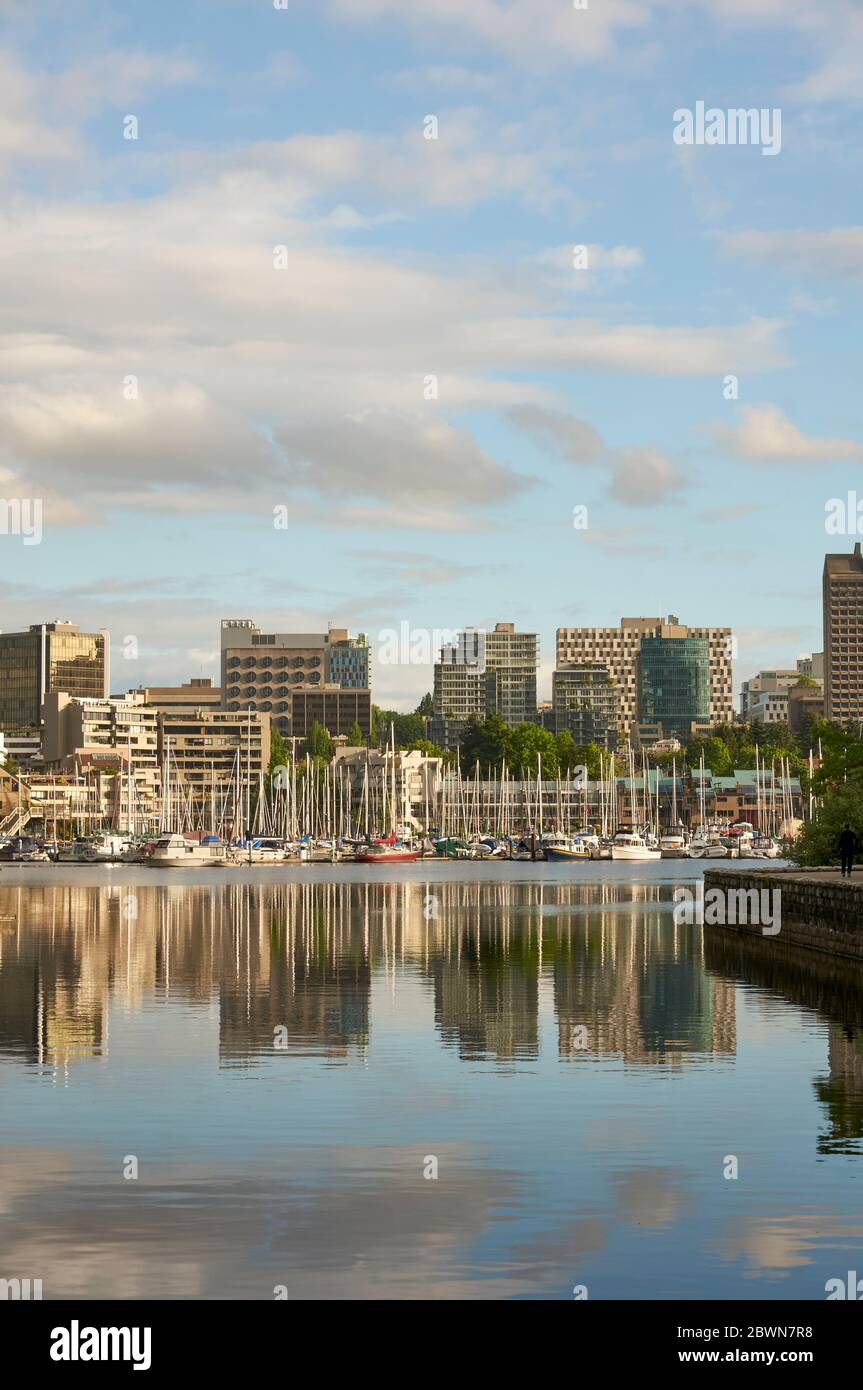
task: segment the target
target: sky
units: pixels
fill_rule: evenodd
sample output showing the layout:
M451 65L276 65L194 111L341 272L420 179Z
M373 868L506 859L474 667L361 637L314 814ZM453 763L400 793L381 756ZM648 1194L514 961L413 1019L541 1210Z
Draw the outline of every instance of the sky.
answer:
M370 634L375 702L408 710L431 685L431 666L408 659L429 645L412 639L398 663L374 659L392 629L418 634L505 621L541 635L540 698L549 698L556 628L674 612L684 624L732 627L738 641L734 683L821 647L820 581L824 552L850 550L855 536L825 533L827 503L862 487L863 435L856 356L863 262L858 145L863 11L834 0L431 0L125 0L0 0L0 499L42 503L42 536L0 533L0 629L61 618L112 632L112 689L218 675L219 619L250 616L266 630L323 631L329 623ZM679 143L681 116L702 101L706 110L763 109L782 141L758 143Z

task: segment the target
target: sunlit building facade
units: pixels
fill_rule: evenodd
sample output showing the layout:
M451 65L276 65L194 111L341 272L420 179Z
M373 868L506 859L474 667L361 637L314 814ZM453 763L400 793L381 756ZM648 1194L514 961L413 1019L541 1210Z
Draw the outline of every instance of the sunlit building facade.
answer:
M32 625L27 632L0 634L0 728L38 728L42 715L42 704L47 693L64 692L75 698L107 698L109 691L109 634L104 630L83 633L76 624L56 622L50 624Z

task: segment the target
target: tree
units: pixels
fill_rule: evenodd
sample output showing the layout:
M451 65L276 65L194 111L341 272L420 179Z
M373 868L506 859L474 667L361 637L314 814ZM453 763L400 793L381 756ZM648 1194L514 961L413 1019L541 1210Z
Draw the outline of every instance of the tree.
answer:
M427 739L417 739L408 745L407 751L418 751L429 757L445 758L447 754L445 750L442 749Z
M812 733L821 743L822 759L820 767L813 777L813 789L818 795L826 790L837 789L849 784L854 788L859 798L863 779L863 741L849 730L829 724L825 721L813 721Z
M570 730L563 730L553 736L559 766L561 773L568 772L582 761L578 756L578 751Z
M819 807L817 817L804 823L799 836L788 849L789 855L799 864L813 866L837 863L839 858L838 839L844 826L849 823L858 838L858 843L863 847L863 799L860 794L860 785L850 781L826 792Z
M327 730L315 720L309 730L305 743L304 752L313 758L319 758L328 761L332 758L334 750L334 744Z
M431 717L433 714L433 697L431 692L427 692L422 698L417 707L416 714L426 717Z
M393 729L396 746L401 748L425 735L425 722L420 714L404 714L394 710L386 710L373 705L372 712L373 745L380 747L390 739L390 725Z
M509 728L499 714L491 714L482 719L475 715L468 720L461 740L459 749L461 766L464 773L470 774L478 761L482 770L498 767L506 755Z
M365 745L365 740L359 725L355 719L350 729L347 736L349 746L356 747L361 747Z
M270 757L268 767L268 776L271 784L277 768L287 767L292 759L287 743L277 728L271 726Z
M533 723L522 723L515 728L510 730L507 742L507 760L511 767L522 773L535 774L539 767L539 761L541 756L543 777L552 778L556 777L558 770L558 755L554 737L550 732Z

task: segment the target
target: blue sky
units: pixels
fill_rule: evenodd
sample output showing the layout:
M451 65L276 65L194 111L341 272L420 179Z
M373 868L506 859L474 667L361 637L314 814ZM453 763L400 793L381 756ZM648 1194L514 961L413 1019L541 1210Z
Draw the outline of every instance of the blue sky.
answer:
M253 616L266 628L313 630L331 622L377 635L389 628L435 629L508 620L541 634L544 695L548 696L556 627L673 611L691 625L732 625L740 647L734 682L820 647L820 575L825 549L848 549L855 538L825 536L825 502L859 487L863 449L855 324L863 267L857 136L863 16L843 0L819 8L801 0L590 0L583 11L564 0L437 0L429 6L388 0L205 0L135 3L0 0L0 172L4 185L0 255L0 496L44 499L42 544L2 534L2 629L58 617L112 630L115 687L216 673L220 617ZM781 109L781 152L767 158L758 145L675 145L673 112L701 101L708 107ZM377 665L375 700L409 709L432 681L429 667ZM137 660L120 655L127 635L138 638ZM274 528L274 507L288 507L288 529ZM577 505L588 507L587 529L572 527ZM587 246L587 268L573 266L573 247ZM138 139L124 139L126 117L137 118ZM726 399L727 375L738 377L738 399ZM427 117L437 118L437 140L423 138Z

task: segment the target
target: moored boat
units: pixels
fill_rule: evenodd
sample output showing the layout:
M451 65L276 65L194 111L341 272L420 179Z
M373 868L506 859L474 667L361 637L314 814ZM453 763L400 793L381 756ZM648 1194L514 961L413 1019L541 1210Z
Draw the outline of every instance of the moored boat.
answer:
M419 853L403 845L397 844L373 844L357 852L355 862L368 864L409 863L418 860Z
M214 836L206 838L200 842L187 839L181 834L169 834L161 837L154 845L150 853L143 862L154 868L175 868L215 866L227 863L228 858L227 849L223 842Z
M614 836L611 847L611 858L616 861L658 861L661 857L661 850L657 847L652 847L641 833L634 831L620 831Z
M567 844L545 845L545 859L550 862L568 862L576 860L590 860L592 856L590 846L574 838Z

